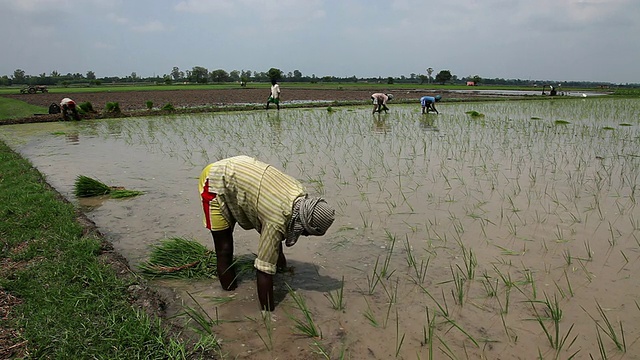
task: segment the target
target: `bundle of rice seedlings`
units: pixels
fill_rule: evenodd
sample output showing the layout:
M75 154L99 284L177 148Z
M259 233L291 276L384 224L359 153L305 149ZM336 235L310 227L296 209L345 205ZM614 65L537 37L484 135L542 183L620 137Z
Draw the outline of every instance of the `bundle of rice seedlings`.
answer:
M169 278L196 279L217 278L217 257L215 252L208 249L197 241L181 238L171 238L163 240L158 245L153 245L150 256L148 261L141 263L138 267L145 276L152 278ZM253 273L254 269L253 265L256 255L250 255L242 256L234 258L234 264L237 276Z
M484 117L485 115L477 111L473 110L469 111L468 111L465 113L473 117Z
M160 241L160 244L153 245L150 256L148 261L142 263L138 266L144 275L153 278L163 277L166 278L189 278L193 279L212 278L217 277L216 264L217 266L217 258L215 253L196 241L180 238L171 238Z
M76 179L75 184L75 195L78 197L87 197L109 195L113 198L123 198L141 195L144 192L132 190L128 190L122 187L109 186L95 179L83 175L79 175Z
M76 179L75 184L75 195L78 197L88 197L104 195L111 193L111 188L105 184L97 180L88 177L83 175L79 175Z

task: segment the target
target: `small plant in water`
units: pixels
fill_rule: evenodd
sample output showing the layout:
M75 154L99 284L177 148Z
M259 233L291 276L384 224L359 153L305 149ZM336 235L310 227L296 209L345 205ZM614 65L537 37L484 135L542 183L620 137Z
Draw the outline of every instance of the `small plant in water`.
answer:
M298 294L287 284L287 289L289 294L294 301L297 308L301 311L303 315L303 319L299 319L294 317L290 315L289 316L295 323L295 328L300 331L301 334L310 337L318 338L322 338L322 334L311 316L311 313L306 304L303 297Z

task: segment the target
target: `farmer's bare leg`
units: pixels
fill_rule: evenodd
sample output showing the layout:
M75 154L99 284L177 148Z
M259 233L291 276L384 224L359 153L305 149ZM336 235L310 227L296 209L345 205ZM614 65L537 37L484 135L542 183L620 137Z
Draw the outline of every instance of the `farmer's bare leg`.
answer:
M213 238L217 259L217 270L220 283L223 289L228 290L234 290L237 286L235 269L233 265L233 254L234 250L233 245L233 227L229 227L231 228L219 231L211 231Z
M275 309L273 297L273 275L257 270L257 284L258 296L261 308L261 310L272 311Z

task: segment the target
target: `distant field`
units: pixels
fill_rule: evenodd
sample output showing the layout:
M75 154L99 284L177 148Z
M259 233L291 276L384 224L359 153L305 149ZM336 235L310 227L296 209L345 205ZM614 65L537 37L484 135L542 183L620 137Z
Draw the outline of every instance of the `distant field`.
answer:
M367 82L350 83L324 82L312 84L307 82L303 83L287 82L283 82L282 86L288 88L346 90L385 89L389 90L408 89L456 90L464 89L483 90L487 89L496 90L542 90L542 87L524 86L487 86L481 85L473 87L461 85L417 84L413 83L409 84L387 84L385 80L379 83ZM92 86L86 85L77 85L65 87L61 86L48 86L50 93L70 93L103 92L142 91L175 90L187 90L232 89L236 89L241 87L236 83L225 83L223 84L174 84L170 85L140 84L124 85L126 84ZM0 95L15 94L19 94L22 86L0 87ZM246 88L269 88L270 83L248 83ZM562 88L567 91L586 90L588 89L570 88Z

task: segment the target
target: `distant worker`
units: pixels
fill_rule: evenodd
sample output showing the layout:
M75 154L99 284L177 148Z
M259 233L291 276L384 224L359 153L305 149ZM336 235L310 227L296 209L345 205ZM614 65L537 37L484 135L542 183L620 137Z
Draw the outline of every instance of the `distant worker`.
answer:
M75 101L69 98L63 98L60 103L60 107L62 111L63 118L65 121L70 120L70 115L72 116L74 120L80 120L80 118Z
M430 110L434 111L437 114L439 114L438 110L435 107L435 102L441 101L442 95L438 95L434 97L430 96L424 96L420 98L420 100L422 108L422 114L430 113L429 112Z
M288 247L293 246L300 236L323 236L334 221L335 210L322 198L309 196L301 183L292 177L281 172L273 166L247 156L235 156L212 163L205 167L199 178L199 188L203 205L205 227L211 232L217 257L218 280L224 290L234 290L237 285L234 261L234 244L233 233L236 222L245 230L254 229L261 234L257 246L257 257L254 263L256 270L258 300L263 311L274 311L273 278L277 271L287 269L283 248L283 243Z
M272 83L270 95L267 101L266 107L267 111L269 108L269 104L272 103L276 104L277 108L278 111L279 109L280 95L280 88L278 83L277 85L277 80L272 78L271 85Z
M379 112L380 114L384 109L385 113L390 109L386 106L386 105L388 101L392 100L393 98L393 94L375 93L371 95L371 96L374 106L373 113Z

